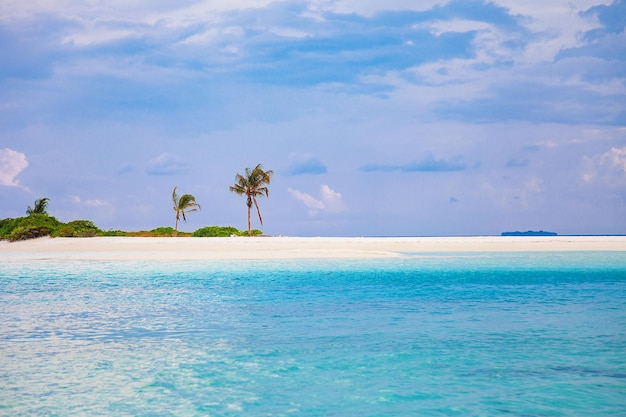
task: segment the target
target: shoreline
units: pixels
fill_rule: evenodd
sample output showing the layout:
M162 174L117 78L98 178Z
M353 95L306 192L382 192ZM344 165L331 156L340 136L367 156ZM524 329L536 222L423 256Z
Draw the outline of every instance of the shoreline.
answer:
M286 259L356 259L400 257L410 253L481 252L538 252L561 251L626 251L626 236L478 236L474 237L223 237L209 238L187 237L103 237L81 238L43 238L14 242L0 241L0 263L11 262L70 260L99 261L188 260L263 260Z

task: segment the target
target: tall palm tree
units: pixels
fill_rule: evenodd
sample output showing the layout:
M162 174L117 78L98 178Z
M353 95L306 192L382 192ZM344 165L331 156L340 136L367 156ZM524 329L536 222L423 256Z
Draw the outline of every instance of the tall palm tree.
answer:
M254 169L246 168L245 171L245 175L237 174L236 177L236 182L233 186L229 186L229 190L239 195L246 195L246 203L248 208L247 212L248 220L248 235L251 236L251 224L250 213L253 203L256 208L261 225L263 225L263 221L256 198L264 195L269 198L269 190L267 186L270 184L271 178L274 173L272 170L264 171L262 165L258 164Z
M177 231L179 220L182 214L183 219L186 223L186 213L198 211L201 207L196 201L194 196L190 194L184 194L179 197L176 192L177 187L174 187L172 195L173 207L176 214L175 231L175 235L177 235Z
M47 205L49 201L49 198L43 198L39 199L36 199L33 207L28 206L28 207L26 211L27 215L40 214L47 215Z

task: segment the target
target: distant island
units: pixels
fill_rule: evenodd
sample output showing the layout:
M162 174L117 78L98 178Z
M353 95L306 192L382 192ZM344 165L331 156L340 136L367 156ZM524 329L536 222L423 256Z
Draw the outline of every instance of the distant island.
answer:
M529 231L531 230L523 232L518 231L512 232L503 232L502 231L501 236L557 236L557 233L553 232L543 231Z

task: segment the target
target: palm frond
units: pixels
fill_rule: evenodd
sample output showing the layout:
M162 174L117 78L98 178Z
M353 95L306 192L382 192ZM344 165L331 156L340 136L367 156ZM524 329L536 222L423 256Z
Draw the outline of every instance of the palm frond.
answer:
M172 200L174 204L175 210L178 203L178 197L176 193L177 186L175 186L172 193Z
M186 213L198 211L201 207L196 201L195 197L190 194L184 194L179 197L176 193L176 188L175 186L172 195L173 204L174 204L173 208L176 214L176 220L175 229L177 232L178 221L182 214L183 221L187 222L186 221Z
M45 198L36 199L33 207L28 206L26 212L28 215L37 214L43 214L47 215L47 211L46 210L49 199L44 197Z
M184 210L189 211L193 207L200 207L200 206L196 201L194 196L190 194L184 194L179 198L178 203L178 208Z

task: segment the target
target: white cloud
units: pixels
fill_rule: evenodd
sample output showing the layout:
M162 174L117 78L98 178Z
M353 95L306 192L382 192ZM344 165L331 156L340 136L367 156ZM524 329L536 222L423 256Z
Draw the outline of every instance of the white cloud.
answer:
M422 23L414 25L414 28L426 28L436 36L440 36L445 33L454 32L484 31L492 29L492 25L486 22L458 19L451 20L445 21L440 20L432 21L426 23Z
M296 38L300 39L305 38L312 36L312 35L304 31L299 30L291 28L284 28L276 27L271 29L270 27L269 32L281 37L290 38Z
M70 197L71 201L74 203L78 205L90 207L102 207L107 205L109 204L105 201L97 199L91 199L83 200L78 196L75 195Z
M182 45L189 44L207 44L224 39L228 39L232 41L234 39L242 39L245 34L244 28L237 26L228 26L221 28L210 28L206 30L195 33L178 43Z
M609 185L618 186L626 185L626 146L620 148L616 147L612 147L609 151L594 157L586 157L585 160L586 169L582 176L585 183L592 183L597 181L601 181Z
M405 10L422 11L427 10L437 5L442 5L447 2L444 0L422 0L418 1L412 0L388 0L384 2L377 0L338 0L334 1L322 0L318 0L310 3L316 3L318 9L327 10L333 10L334 12L347 14L356 13L365 16L371 16L382 11L395 10Z
M600 4L609 5L613 0L582 0L574 2L567 0L552 0L548 2L541 0L529 0L522 2L516 0L499 0L498 3L510 10L511 14L529 17L525 21L525 25L535 33L542 34L529 47L525 48L524 56L517 59L528 62L551 62L556 54L566 48L581 46L581 33L598 27L597 21L583 16L581 12Z
M309 194L290 188L288 190L291 195L298 200L302 201L309 210L309 215L313 216L317 215L319 211L325 209L324 203L320 200L317 199Z
M346 209L345 203L343 202L341 194L333 190L328 185L321 185L318 199L306 193L290 188L288 190L291 195L298 200L303 202L304 205L308 208L310 216L316 216L319 212L324 211L330 213L335 213L343 211Z
M128 30L105 29L100 28L73 34L64 38L63 43L70 44L81 47L116 42L134 36L139 36L136 32Z
M340 193L336 192L326 185L322 185L321 188L320 193L322 201L324 202L328 210L336 212L341 211L345 208L342 200L342 196Z
M0 185L9 186L19 186L19 181L15 178L29 165L25 155L25 154L18 152L8 148L0 150Z
M611 170L617 173L622 174L626 173L626 147L619 148L613 147L611 150L602 155L601 160L602 165L608 166Z

